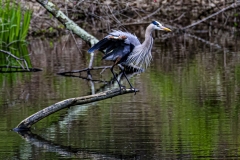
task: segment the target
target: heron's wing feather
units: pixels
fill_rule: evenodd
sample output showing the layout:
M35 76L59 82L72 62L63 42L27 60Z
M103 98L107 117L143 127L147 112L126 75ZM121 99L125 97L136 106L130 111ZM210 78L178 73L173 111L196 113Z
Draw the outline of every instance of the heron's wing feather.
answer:
M88 50L89 53L91 53L95 51L96 50L102 51L106 49L110 44L111 46L111 41L108 40L110 39L105 38L101 40Z
M102 59L109 60L113 60L113 61L117 59L118 57L122 56L122 47L117 47L119 48L116 48L110 52L106 53L102 58Z
M123 61L126 60L127 56L131 53L135 46L139 45L140 43L137 37L127 32L118 31L114 31L110 33L106 37L101 40L91 48L87 51L90 53L96 51L94 50L105 51L105 55L104 55L103 59L107 60L111 60L113 61L120 57L122 62ZM121 38L120 36L124 36L126 38Z
M109 33L106 37L101 40L88 50L89 53L91 53L97 50L101 51L106 50L107 53L115 48L116 48L120 45L130 45L130 44L135 47L141 44L137 37L134 35L128 32L116 31L112 31L114 32ZM121 40L123 39L117 39L118 36L124 36L128 38ZM115 37L117 38L116 39L112 38L108 38L111 36Z
M134 35L128 32L124 32L119 30L115 30L112 32L107 36L105 37L108 37L110 35L118 37L119 36L126 36L127 38L124 42L124 43L131 44L134 46L137 46L141 44L137 37Z
M123 45L119 45L118 47L116 47L109 52L106 52L105 57L104 55L102 59L115 61L118 58L120 58L120 61L117 63L121 63L125 61L126 61L126 60L128 56L131 52L133 50L134 46L133 47L131 43L130 45L127 44Z

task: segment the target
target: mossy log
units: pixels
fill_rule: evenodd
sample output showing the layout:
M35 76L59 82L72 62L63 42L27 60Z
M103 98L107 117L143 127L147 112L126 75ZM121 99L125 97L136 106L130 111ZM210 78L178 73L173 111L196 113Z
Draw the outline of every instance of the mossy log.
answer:
M120 89L113 89L111 90L110 90L102 92L92 95L81 97L71 98L61 101L50 106L41 110L34 114L28 117L19 123L16 128L12 129L15 131L21 131L30 130L31 126L39 121L44 118L58 111L68 107L76 105L80 105L94 102L106 99L111 98L116 96L125 94L138 92L140 90L135 90L135 91L131 89L122 89L120 92Z

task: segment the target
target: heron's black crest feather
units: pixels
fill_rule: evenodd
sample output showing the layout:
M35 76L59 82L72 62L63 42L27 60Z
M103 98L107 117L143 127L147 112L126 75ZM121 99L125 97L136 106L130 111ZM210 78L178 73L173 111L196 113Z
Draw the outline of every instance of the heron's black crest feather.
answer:
M152 24L157 25L159 25L159 23L155 21L152 21Z

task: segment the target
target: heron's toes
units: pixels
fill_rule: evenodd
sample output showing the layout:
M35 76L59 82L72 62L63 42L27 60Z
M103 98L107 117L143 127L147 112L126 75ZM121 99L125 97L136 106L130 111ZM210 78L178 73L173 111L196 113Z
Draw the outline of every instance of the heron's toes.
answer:
M124 90L127 88L125 86L121 85L120 88L120 92L121 94L123 89Z
M133 95L136 95L137 90L135 88L131 88L131 90L133 90L135 94Z
M120 90L123 91L121 90L126 90L126 87L122 85L121 86Z

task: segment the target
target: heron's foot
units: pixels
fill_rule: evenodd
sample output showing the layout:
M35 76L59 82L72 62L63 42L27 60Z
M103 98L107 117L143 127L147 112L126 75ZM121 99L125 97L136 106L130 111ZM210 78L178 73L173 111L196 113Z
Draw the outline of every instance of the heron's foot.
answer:
M135 88L131 87L130 89L134 91L134 95L136 95L137 90Z
M126 87L122 85L121 84L121 89L126 89Z
M122 85L120 87L120 93L122 93L122 91L126 89L126 87Z

